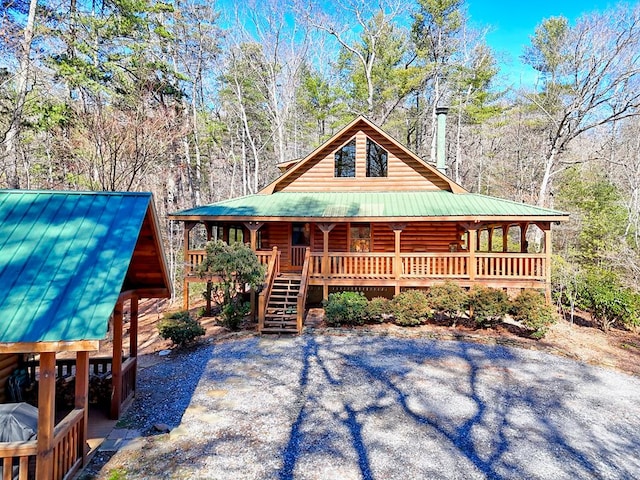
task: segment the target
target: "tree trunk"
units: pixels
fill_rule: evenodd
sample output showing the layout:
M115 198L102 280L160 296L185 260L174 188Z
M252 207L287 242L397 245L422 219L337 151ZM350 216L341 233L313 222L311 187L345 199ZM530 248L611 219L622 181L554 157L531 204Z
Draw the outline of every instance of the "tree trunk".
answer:
M18 71L16 75L16 101L11 115L9 127L5 135L4 142L5 147L4 155L8 163L8 183L11 188L20 188L19 165L19 141L24 107L27 95L30 90L30 86L28 85L30 73L30 59L31 47L34 36L35 17L37 6L37 0L31 0L26 25L24 31L24 36L20 46Z

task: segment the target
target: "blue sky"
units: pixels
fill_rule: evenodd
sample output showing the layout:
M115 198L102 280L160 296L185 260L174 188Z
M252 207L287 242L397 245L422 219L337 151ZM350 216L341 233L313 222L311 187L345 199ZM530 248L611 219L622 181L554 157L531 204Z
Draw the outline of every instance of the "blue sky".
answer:
M611 1L597 0L570 1L560 0L553 1L547 0L536 0L525 2L517 2L505 0L467 0L468 10L472 21L475 25L490 28L486 40L499 56L502 65L502 73L507 76L508 83L515 86L521 83L531 83L535 81L535 72L527 66L523 65L519 58L538 24L545 18L562 15L568 18L572 24L582 14L605 10L613 5Z

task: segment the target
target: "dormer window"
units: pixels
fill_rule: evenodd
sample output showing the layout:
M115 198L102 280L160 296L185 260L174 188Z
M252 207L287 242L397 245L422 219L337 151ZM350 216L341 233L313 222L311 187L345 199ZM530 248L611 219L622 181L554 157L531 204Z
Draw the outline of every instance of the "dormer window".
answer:
M366 177L387 177L387 172L388 154L382 147L369 139L367 139L366 154L367 161L366 162Z
M355 177L356 145L355 139L353 139L335 153L334 176L337 177Z

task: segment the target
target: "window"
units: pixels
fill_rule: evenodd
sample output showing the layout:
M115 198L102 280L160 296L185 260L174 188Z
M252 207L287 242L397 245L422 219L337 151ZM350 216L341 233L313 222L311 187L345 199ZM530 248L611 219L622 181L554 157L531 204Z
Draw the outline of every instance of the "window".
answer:
M350 252L369 252L371 245L371 228L369 224L352 224L350 228Z
M242 227L236 226L231 226L229 227L229 231L228 244L230 245L234 243L243 243L244 241L244 233Z
M334 177L355 177L355 164L356 142L354 138L335 153Z
M387 177L387 164L388 154L382 147L369 139L367 139L367 147L366 152L367 152L366 175L368 177Z

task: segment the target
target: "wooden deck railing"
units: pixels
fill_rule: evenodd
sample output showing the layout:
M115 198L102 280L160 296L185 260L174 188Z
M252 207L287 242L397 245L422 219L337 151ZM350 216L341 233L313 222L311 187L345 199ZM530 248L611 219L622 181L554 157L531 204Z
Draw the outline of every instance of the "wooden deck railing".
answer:
M187 258L188 256L187 262L185 265L185 274L195 274L197 267L202 264L206 256L206 250L191 250L187 252Z
M121 395L120 399L112 398L111 401L119 401L120 407L130 400L135 392L137 368L137 361L135 357L123 358L121 380ZM90 375L103 375L112 371L112 358L108 357L96 357L89 359L89 371ZM75 375L75 359L56 359L56 378L64 378ZM27 371L33 382L39 374L39 362L33 360L26 363Z
M399 279L468 279L472 278L483 279L518 279L546 281L548 268L546 254L479 252L475 254L475 262L471 262L468 252L453 252L451 253L401 253L400 258L400 272ZM316 279L324 277L336 279L391 279L396 278L394 266L394 253L329 253L327 272L323 272L323 253L314 252L311 257L310 276Z
M187 260L185 266L185 274L195 274L198 266L203 263L206 256L206 250L191 250L187 252ZM272 251L270 250L261 250L255 252L256 256L257 256L260 263L264 265L268 264L271 257Z
M291 266L299 267L303 265L305 259L306 251L309 247L303 246L290 246L291 252L290 254L291 256L290 260Z
M409 254L401 254L402 268L401 278L451 278L466 277L469 275L468 266L468 254L464 253L413 253Z
M84 413L82 409L74 409L60 422L55 427L53 445L53 480L61 480L71 477L81 467L86 440L83 436L84 426ZM35 478L37 450L37 439L26 442L18 442L0 443L0 460L2 461L1 478L3 480Z
M37 441L33 440L26 442L6 442L0 443L0 462L2 465L0 472L2 480L12 480L16 474L19 480L26 480L35 476L35 461L37 454Z
M515 277L526 279L542 280L546 278L547 268L547 260L545 254L514 253L476 253L476 278L511 278Z
M270 253L265 280L265 285L258 298L258 331L261 332L264 327L264 322L266 314L267 303L275 278L280 273L280 251L279 253L275 245Z
M394 274L393 264L394 262L394 253L328 253L328 269L327 276L335 278L393 278ZM312 277L316 277L323 276L322 266L323 260L323 253L313 253L310 268L310 273Z
M297 315L296 319L297 323L297 331L300 335L302 331L304 316L305 304L307 296L311 258L311 253L310 248L307 247L305 253L302 270L300 288L297 298Z
M84 418L84 414L82 409L74 409L55 427L54 434L53 466L54 470L54 480L61 480L66 477L70 478L78 469L81 466L84 446L86 439L82 438Z
M134 396L135 390L137 367L137 357L129 357L122 365L122 389L121 405L123 405Z

